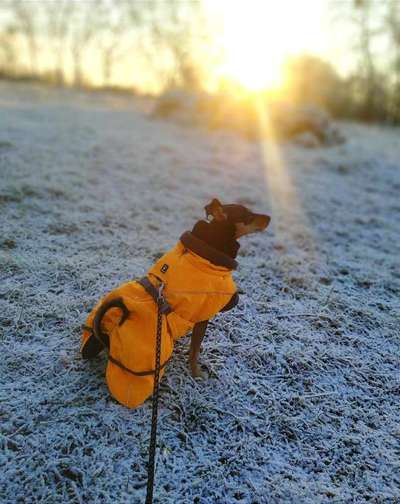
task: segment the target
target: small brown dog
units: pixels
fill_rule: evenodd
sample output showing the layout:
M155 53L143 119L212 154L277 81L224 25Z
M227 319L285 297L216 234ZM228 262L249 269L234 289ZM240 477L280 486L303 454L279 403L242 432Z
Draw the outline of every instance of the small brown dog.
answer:
M121 403L129 407L136 407L152 394L153 387L155 352L155 328L157 324L157 306L162 298L161 361L160 378L164 372L164 367L171 357L175 341L192 330L189 363L193 378L201 376L197 360L209 319L221 311L227 311L237 304L238 296L232 274L237 265L235 259L240 246L237 239L245 235L264 230L270 222L270 216L253 213L245 207L237 204L222 205L217 199L213 199L205 208L208 221L202 220L197 222L191 231L185 232L174 247L161 257L149 270L145 278L124 283L105 296L89 314L84 327L81 349L84 358L92 358L107 346L109 352L106 376L111 394Z

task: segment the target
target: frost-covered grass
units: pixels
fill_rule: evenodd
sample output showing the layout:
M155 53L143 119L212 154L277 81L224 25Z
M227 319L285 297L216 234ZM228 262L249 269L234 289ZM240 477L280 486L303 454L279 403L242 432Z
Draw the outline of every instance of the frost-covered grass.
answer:
M0 242L1 414L0 503L138 503L144 500L151 402L136 410L127 410L110 399L104 379L105 357L86 363L79 356L80 325L97 298L121 282L139 276L203 214L203 206L215 195L225 202L241 201L259 211L270 211L273 219L269 232L243 239L236 280L242 294L238 308L213 320L200 354L207 380L194 381L187 370L188 337L179 342L162 383L155 496L157 503L394 503L400 499L399 356L400 158L399 131L342 124L349 143L330 149L308 150L282 143L280 155L286 182L282 191L271 182L271 165L264 166L261 146L221 131L210 133L151 119L143 113L146 103L123 98L0 84Z

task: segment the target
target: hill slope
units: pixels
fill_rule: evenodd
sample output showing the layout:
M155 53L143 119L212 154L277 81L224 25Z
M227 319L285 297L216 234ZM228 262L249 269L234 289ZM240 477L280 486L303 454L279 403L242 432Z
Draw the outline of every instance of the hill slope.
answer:
M327 150L309 150L283 143L277 153L269 143L261 146L220 131L211 133L151 119L142 112L147 103L127 98L0 84L0 191L1 225L0 241L1 445L0 501L4 503L43 502L143 502L151 403L131 412L113 402L104 381L105 357L84 363L79 356L80 328L86 314L99 297L122 281L143 275L152 262L203 214L203 207L215 195L225 202L243 202L255 210L271 212L273 221L267 233L243 239L236 280L241 292L241 303L233 312L216 317L207 333L201 358L207 379L194 382L186 368L188 337L179 342L162 384L159 432L159 451L155 494L157 503L243 503L394 502L399 496L399 269L400 165L399 131L346 124L341 125L350 142Z

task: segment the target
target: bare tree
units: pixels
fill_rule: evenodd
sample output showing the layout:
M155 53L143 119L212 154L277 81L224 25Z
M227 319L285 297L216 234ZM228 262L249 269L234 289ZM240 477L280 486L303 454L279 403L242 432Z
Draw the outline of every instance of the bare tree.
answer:
M171 62L171 67L167 73L165 87L181 86L190 89L196 89L202 87L202 60L196 52L202 44L205 44L209 35L206 18L203 14L201 1L181 2L177 0L171 0L167 2L159 2L153 14L150 26L154 46L168 54L168 58Z
M38 41L37 43L38 29L37 17L38 13L37 6L34 2L28 2L21 0L13 0L6 4L12 13L13 19L9 27L9 31L18 35L25 39L29 53L30 69L30 73L33 75L37 74L39 70L38 65Z
M143 22L145 13L151 9L151 2L140 3L136 2L128 2L125 0L114 0L113 2L104 0L99 11L98 22L98 33L96 38L96 42L100 50L103 84L107 86L112 82L113 74L115 65L128 56L131 51L137 47L136 32Z
M16 68L16 51L15 36L15 32L12 26L8 25L3 27L0 33L0 73L3 73L5 75L9 75L15 72Z
M347 2L339 2L331 0L330 5L335 15L334 19L342 32L347 29L351 28L353 33L349 37L348 49L354 53L357 66L348 80L348 93L352 95L352 100L354 104L353 111L362 118L367 120L382 119L386 117L387 85L387 80L383 74L384 70L378 56L377 48L380 42L385 35L382 19L387 0L355 0Z
M68 0L60 0L56 1L44 2L42 5L45 14L46 20L45 26L47 30L47 35L50 40L50 44L54 57L54 79L56 83L63 84L65 80L65 75L64 62L67 50L68 36L71 26L70 22L74 7L74 4Z
M77 3L72 14L71 24L74 27L70 35L71 43L71 51L73 67L73 82L78 87L83 86L85 79L85 75L83 69L84 56L89 45L93 40L97 32L101 10L101 0L97 2L87 2Z
M394 77L392 98L391 101L391 113L398 122L400 119L400 2L397 0L389 0L387 14L385 19L385 23L388 29L390 43L393 49L392 66Z
M373 0L354 0L355 7L352 19L357 29L358 35L358 40L357 47L360 57L359 75L361 78L361 89L359 90L363 96L363 100L361 112L364 119L374 119L379 109L383 109L379 99L382 94L382 89L375 63L373 48L374 38L381 33L381 28L371 28L371 21L376 15Z

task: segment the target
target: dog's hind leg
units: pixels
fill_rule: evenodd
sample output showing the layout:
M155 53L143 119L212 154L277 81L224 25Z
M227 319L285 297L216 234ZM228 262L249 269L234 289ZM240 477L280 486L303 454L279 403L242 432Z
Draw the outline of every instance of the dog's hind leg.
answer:
M95 357L105 348L102 342L100 341L92 334L87 340L85 344L81 350L82 357L85 359L90 359Z

